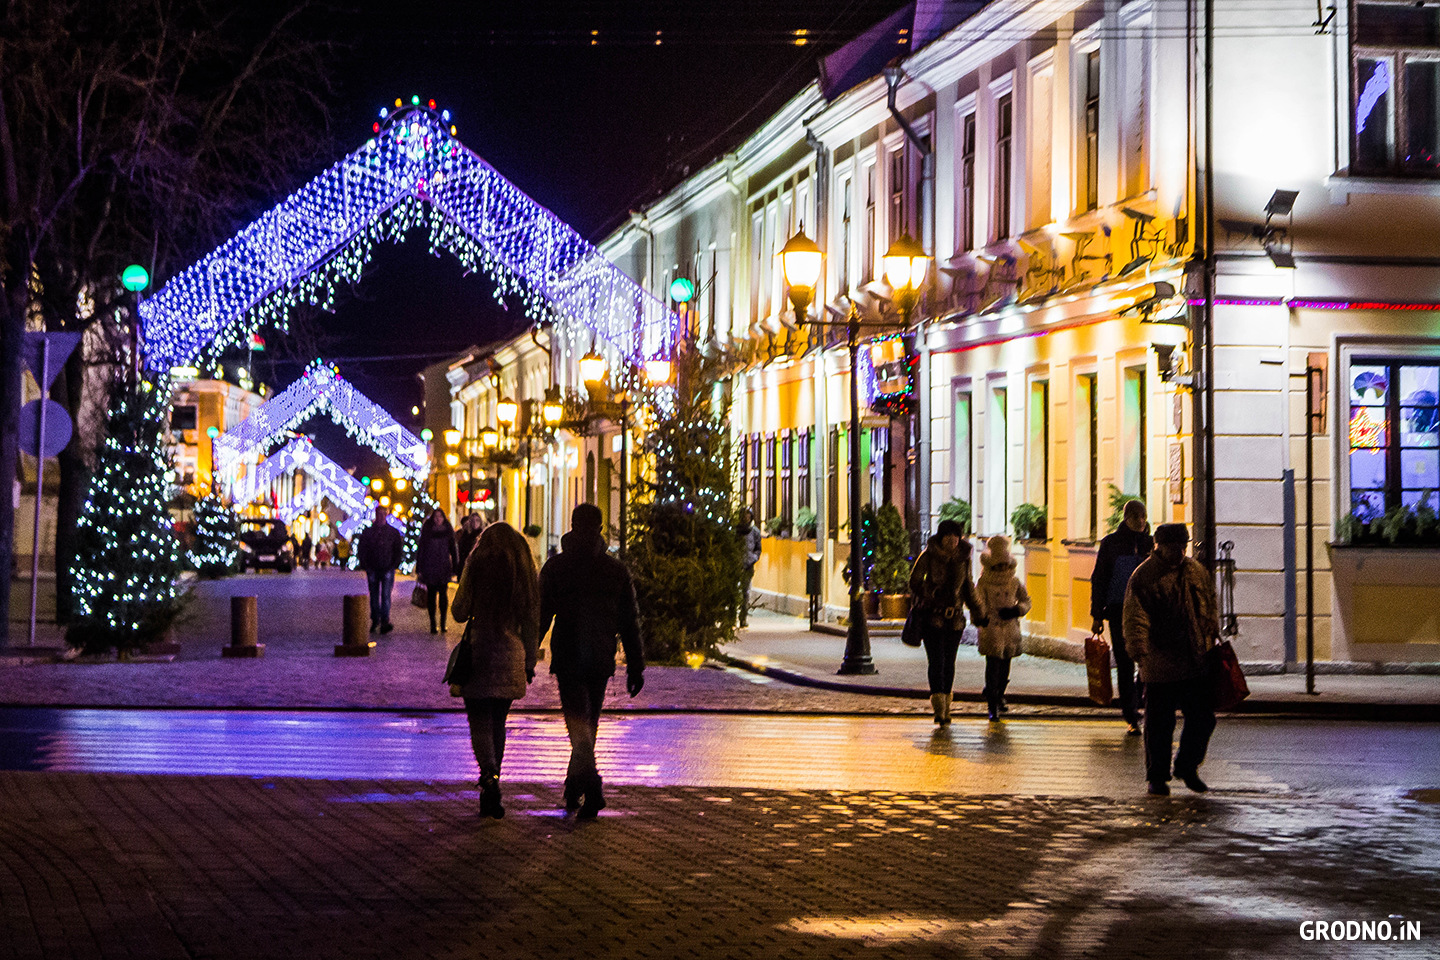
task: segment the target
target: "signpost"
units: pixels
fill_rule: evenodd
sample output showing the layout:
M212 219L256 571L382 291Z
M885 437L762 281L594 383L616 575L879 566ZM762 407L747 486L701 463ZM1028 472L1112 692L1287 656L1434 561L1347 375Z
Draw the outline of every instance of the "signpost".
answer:
M28 646L35 645L40 547L40 536L45 460L64 449L72 436L72 424L66 408L48 398L48 391L60 369L78 344L82 335L78 333L26 332L23 346L24 360L39 385L41 396L21 409L19 436L21 449L37 458L37 473L34 506Z

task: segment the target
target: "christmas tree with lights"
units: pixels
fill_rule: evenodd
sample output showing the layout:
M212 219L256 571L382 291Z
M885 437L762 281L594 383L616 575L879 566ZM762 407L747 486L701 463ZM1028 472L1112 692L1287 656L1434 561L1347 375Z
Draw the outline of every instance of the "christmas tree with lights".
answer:
M403 542L403 550L400 571L407 574L414 572L418 553L421 529L425 522L439 505L423 486L416 485L411 511L406 526Z
M181 611L182 594L177 585L181 556L168 507L173 474L164 432L168 403L168 384L136 377L118 381L113 389L107 424L107 434L77 527L78 547L73 568L77 617L67 633L67 642L88 652L104 652L114 647L123 654L162 637Z
M235 572L237 556L236 543L238 531L238 521L234 509L217 494L212 493L196 503L195 510L195 544L191 552L191 562L200 577L210 579L225 577Z
M732 514L732 452L724 400L713 390L723 358L706 358L693 349L682 352L675 362L676 387L657 389L655 419L642 445L650 466L633 485L626 560L633 574L641 616L646 659L675 664L694 654L708 654L733 638L741 602L742 549Z

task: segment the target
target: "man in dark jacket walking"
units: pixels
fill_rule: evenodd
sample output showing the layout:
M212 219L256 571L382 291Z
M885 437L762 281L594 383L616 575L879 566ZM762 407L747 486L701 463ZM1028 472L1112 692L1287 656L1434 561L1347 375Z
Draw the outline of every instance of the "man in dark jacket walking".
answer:
M562 551L547 561L540 573L541 605L540 636L555 625L550 644L551 673L556 676L564 719L572 746L564 793L567 811L578 809L580 819L593 819L605 805L594 753L598 722L608 684L616 669L617 634L623 644L627 666L627 691L632 698L642 690L644 662L639 636L637 600L629 571L621 562L607 555L600 510L592 504L579 504L572 512L572 530L561 539Z
M1092 634L1101 635L1108 621L1118 679L1119 705L1131 735L1140 735L1140 707L1143 697L1143 685L1136 682L1135 665L1126 649L1123 627L1123 610L1126 587L1133 572L1150 555L1154 545L1148 530L1146 509L1142 500L1132 499L1124 504L1122 524L1101 540L1091 580Z
M1189 535L1184 523L1168 523L1156 528L1154 554L1137 568L1130 581L1123 606L1124 640L1146 686L1144 733L1147 778L1151 794L1168 795L1176 708L1183 712L1184 722L1179 748L1173 759L1173 774L1195 792L1204 792L1208 786L1197 776L1216 723L1208 670L1208 654L1219 636L1218 604L1213 579L1200 563L1184 554Z
M403 552L403 539L400 532L388 523L388 507L379 504L376 508L374 522L359 535L357 542L357 559L359 567L366 573L370 599L371 632L389 633L393 628L390 619L390 603L395 573L401 561Z

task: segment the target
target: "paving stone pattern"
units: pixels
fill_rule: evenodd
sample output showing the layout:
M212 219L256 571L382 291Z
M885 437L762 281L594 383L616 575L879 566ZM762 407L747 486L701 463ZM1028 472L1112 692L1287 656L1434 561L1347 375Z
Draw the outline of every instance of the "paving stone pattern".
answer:
M585 825L557 815L555 787L507 784L507 819L480 821L473 788L455 783L168 777L10 772L0 778L0 958L272 958L777 957L1434 957L1436 943L1313 944L1298 939L1301 919L1419 919L1432 931L1440 808L1433 790L1353 800L1328 797L1288 797L1085 799L959 796L927 793L748 790L728 788L615 788L601 820Z

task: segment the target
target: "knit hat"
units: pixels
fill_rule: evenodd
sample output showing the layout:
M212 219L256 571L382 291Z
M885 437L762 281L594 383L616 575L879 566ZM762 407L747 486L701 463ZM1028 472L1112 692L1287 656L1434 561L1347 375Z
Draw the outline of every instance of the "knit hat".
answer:
M1183 523L1166 523L1158 526L1155 531L1153 540L1157 544L1168 544L1183 545L1189 542L1188 527Z
M1015 563L1010 550L1010 539L999 534L986 540L986 550L981 559L983 566L1001 566Z

